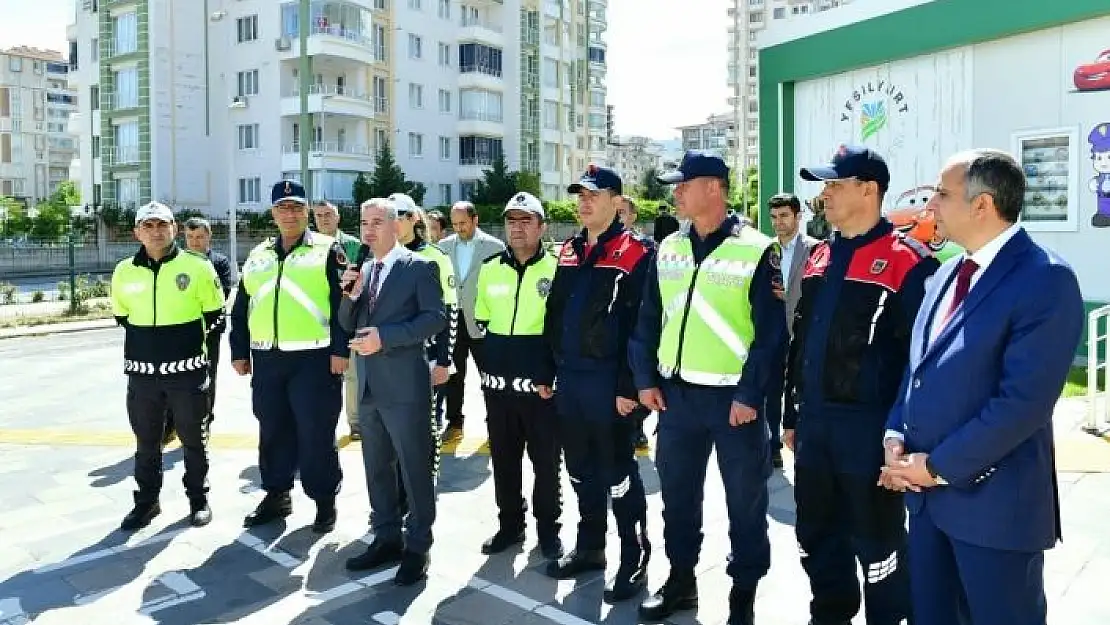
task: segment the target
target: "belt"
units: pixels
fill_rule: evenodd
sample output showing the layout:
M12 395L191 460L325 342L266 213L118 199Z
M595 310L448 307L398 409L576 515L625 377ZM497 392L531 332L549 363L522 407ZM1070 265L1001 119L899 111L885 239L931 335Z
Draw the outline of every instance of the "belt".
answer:
M250 341L250 349L267 351L275 349L288 352L297 351L305 351L324 348L331 346L331 340L330 339L323 339L303 341L280 341L276 344L271 341Z
M208 368L208 360L204 355L191 358L175 361L156 363L138 361L125 359L124 366L125 372L151 375L155 374L164 375L189 372Z

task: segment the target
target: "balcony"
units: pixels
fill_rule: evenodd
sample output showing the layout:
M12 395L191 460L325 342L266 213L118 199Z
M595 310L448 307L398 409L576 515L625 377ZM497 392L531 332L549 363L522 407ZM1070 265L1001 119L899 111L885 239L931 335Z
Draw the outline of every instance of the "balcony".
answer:
M119 166L138 165L140 153L138 146L116 146L103 150L103 156L104 164L108 166Z
M315 142L310 145L308 152L308 161L309 169L314 170L325 169L329 170L358 171L369 171L373 169L374 157L372 148L366 145L344 144L337 142ZM282 146L282 171L298 171L300 167L300 153L298 144Z
M504 48L505 40L501 26L485 19L471 19L467 18L462 21L457 40L461 43L475 42L498 48Z
M490 156L481 156L479 157L467 157L459 159L459 163L458 176L460 180L476 180L483 179L483 175L485 171L493 167L494 157Z
M504 136L503 115L499 113L479 111L460 112L457 129L458 135Z
M101 58L103 60L111 60L117 57L122 57L138 53L138 44L125 46L121 49L113 38L102 43L103 48Z
M123 112L135 110L139 108L139 99L137 95L131 96L126 96L116 93L101 94L106 100L107 109L112 112Z
M588 65L590 75L603 76L607 75L607 67L604 62L590 61Z
M496 68L485 65L472 64L468 65L460 65L458 87L462 89L473 88L500 91L504 89L501 68Z
M384 113L386 109L386 98L375 98L369 94L361 93L350 87L339 88L335 85L312 84L309 88L307 113L322 113L372 119L378 113ZM300 104L299 89L294 89L281 99L281 115L286 116L300 115Z
M385 58L385 48L381 45L375 45L368 33L342 27L338 25L318 26L312 28L307 39L308 56L324 56L355 61L361 63L370 65L383 62ZM295 60L299 58L300 52L299 38L295 31L276 39L275 46L282 60Z

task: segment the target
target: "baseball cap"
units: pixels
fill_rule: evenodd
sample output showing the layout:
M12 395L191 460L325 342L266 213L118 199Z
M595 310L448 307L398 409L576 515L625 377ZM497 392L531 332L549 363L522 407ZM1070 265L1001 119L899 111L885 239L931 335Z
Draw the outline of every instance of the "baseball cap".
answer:
M545 212L541 201L532 194L525 192L520 192L515 195L506 205L503 211L503 216L512 210L519 210L534 214L540 217L541 220L545 219Z
M306 193L304 188L300 183L290 180L283 180L272 186L271 203L275 205L282 201L293 201L307 206Z
M136 211L135 224L137 225L144 221L153 219L169 223L173 223L175 220L171 209L165 205L159 202L151 202L142 206Z
M608 189L619 195L623 193L621 177L614 170L591 163L578 182L568 186L568 193L575 194L580 193L583 189L593 191Z
M862 146L841 145L828 165L801 168L800 173L801 179L809 181L816 181L837 180L851 178L867 182L876 182L882 192L886 192L889 186L890 176L887 165L883 157L873 150Z
M674 184L702 177L708 177L729 180L729 168L721 157L706 151L692 150L685 153L679 167L675 170L658 175L657 180L664 184Z
M394 203L398 215L404 215L415 214L418 208L414 200L409 195L402 193L394 193L388 196L388 199Z

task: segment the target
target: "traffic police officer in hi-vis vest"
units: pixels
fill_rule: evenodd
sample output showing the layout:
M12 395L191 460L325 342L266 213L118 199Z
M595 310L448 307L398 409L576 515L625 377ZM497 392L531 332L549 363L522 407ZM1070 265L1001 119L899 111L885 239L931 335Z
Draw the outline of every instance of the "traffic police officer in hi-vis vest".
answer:
M125 329L124 370L128 374L127 409L137 445L134 470L138 491L134 494L135 507L122 521L121 530L134 531L147 525L160 513L159 496L163 480L162 447L167 409L171 409L184 453L184 487L190 502L190 523L195 526L208 525L212 516L207 500L209 397L208 363L205 345L206 335L223 315L224 297L216 271L206 257L179 248L175 243L176 225L171 209L157 202L142 206L136 213L135 236L143 245L135 255L118 262L112 277L112 301L114 318Z
M548 560L562 556L559 518L561 514L560 470L561 462L557 419L551 390L555 375L555 362L544 336L545 305L556 269L556 259L544 250L541 239L545 229L545 212L539 199L521 191L510 200L503 211L508 249L487 259L479 269L474 319L482 333L476 345L477 364L482 378L499 524L497 532L481 546L483 554L495 554L524 541L527 505L522 495L522 462L525 450L531 460L534 476L532 499L540 549Z
M253 248L243 267L241 284L232 309L230 342L233 368L241 375L253 374L251 402L260 427L259 466L265 498L243 523L247 527L265 524L288 516L292 510L290 494L297 471L306 494L317 503L317 514L311 530L320 534L333 530L336 519L335 499L342 479L335 434L342 403L343 377L350 353L349 336L339 325L336 314L342 294L339 277L349 262L341 246L331 237L307 230L309 210L302 185L288 180L277 183L272 190L272 215L281 234Z
M686 153L678 170L659 177L660 182L674 184L678 208L690 222L661 242L655 266L650 271L637 327L628 347L641 403L660 413L656 460L664 506L664 540L672 571L660 591L641 605L640 616L648 620L663 620L676 611L696 607L698 595L694 571L700 554L704 483L710 451L715 448L726 497L731 548L726 571L732 579L729 625L750 625L754 620L754 602L757 586L770 567L767 480L771 474L768 424L760 411L773 369L783 367L786 336L784 305L773 288L781 282L781 258L771 239L739 217L726 215L729 167L716 155L693 151Z

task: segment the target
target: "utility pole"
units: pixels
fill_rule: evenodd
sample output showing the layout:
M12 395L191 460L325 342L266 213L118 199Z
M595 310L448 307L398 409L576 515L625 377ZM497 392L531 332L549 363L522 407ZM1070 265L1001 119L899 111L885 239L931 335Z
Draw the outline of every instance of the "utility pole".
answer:
M309 30L312 26L310 22L310 0L299 0L298 36L299 44L299 104L300 110L299 145L300 167L301 182L306 192L306 200L310 201L313 196L312 181L308 171L309 140L315 135L311 126L312 121L308 108L308 99L311 82L311 62L307 50Z

